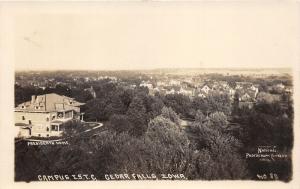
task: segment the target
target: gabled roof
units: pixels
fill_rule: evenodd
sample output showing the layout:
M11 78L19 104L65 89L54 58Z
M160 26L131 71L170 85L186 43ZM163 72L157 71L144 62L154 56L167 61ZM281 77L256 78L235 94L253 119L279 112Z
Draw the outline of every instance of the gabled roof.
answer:
M256 92L250 89L237 89L236 91L242 99L242 97L245 98L247 97L245 96L248 96L252 99L250 100L254 100L256 97Z
M53 93L41 95L36 96L32 96L32 100L22 103L15 108L16 111L44 112L48 112L60 110L70 110L74 108L85 104L83 103L78 102L72 98L54 93Z

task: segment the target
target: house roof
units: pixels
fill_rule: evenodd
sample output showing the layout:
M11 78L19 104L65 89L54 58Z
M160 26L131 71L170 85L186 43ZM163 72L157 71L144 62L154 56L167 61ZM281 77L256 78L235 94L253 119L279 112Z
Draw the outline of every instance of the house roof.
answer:
M36 96L32 96L32 97L31 101L28 101L20 104L14 109L17 111L21 111L40 112L48 112L60 110L71 110L79 106L84 105L84 103L81 103L77 101L72 98L66 96L60 95L53 93L41 95Z
M251 98L251 100L254 100L256 97L256 92L250 89L237 89L236 91L239 95L241 98Z

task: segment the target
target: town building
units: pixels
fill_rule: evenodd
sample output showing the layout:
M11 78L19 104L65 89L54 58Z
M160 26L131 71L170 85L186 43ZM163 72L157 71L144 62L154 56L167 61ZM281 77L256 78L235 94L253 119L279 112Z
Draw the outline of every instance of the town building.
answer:
M211 89L206 85L204 85L201 89L201 91L204 91L207 95L208 93Z
M80 106L85 104L78 102L72 98L64 96L59 95L54 93L39 95L38 96L32 95L31 100L20 104L15 108L15 126L19 127L19 137L29 137L33 136L42 137L61 136L63 133L65 123L75 119L76 120L83 120L83 113L80 113Z
M146 87L150 90L154 89L153 88L153 87L152 83L147 82L143 82L138 86L142 87Z

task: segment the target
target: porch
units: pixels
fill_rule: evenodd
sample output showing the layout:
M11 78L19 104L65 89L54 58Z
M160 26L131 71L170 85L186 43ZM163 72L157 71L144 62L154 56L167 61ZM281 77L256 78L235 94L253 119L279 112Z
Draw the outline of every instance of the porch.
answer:
M64 122L63 121L59 121L58 120L51 122L50 127L50 132L49 130L50 136L61 136L63 132L62 130L62 126Z
M81 113L71 110L67 111L61 111L57 112L57 120L65 122L66 121L68 121L72 119L78 119L82 121L83 121L83 117L84 113Z

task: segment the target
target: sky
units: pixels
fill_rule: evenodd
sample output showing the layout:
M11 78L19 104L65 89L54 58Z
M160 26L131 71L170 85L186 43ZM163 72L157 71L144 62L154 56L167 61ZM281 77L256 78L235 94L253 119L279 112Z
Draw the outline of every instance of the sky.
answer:
M296 10L287 4L268 4L259 6L255 4L192 4L141 3L131 4L122 3L117 5L108 3L103 5L74 7L51 6L39 8L32 7L16 16L14 20L14 38L15 70L106 70L137 69L174 68L270 68L291 67L296 61L298 29Z

